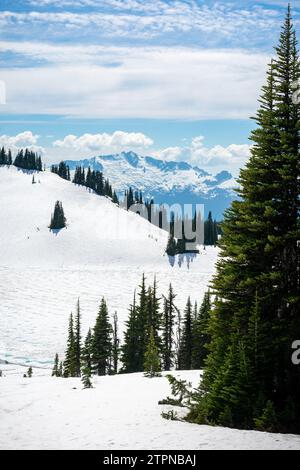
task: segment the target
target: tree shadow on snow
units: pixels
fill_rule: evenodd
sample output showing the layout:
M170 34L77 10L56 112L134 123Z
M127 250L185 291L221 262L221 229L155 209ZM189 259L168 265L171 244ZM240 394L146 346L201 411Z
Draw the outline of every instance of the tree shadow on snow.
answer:
M55 236L59 236L57 235L63 230L65 229L63 228L61 229L49 229L51 233L52 232Z
M185 254L181 254L174 256L169 256L168 254L168 260L171 267L174 267L177 260L177 262L179 267L181 267L186 264L188 269L189 269L191 262L192 264L195 258L196 258L198 253L183 253Z

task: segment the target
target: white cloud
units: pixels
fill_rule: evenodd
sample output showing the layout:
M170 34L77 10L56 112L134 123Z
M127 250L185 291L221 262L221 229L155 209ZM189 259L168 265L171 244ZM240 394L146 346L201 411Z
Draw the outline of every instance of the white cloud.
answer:
M237 145L239 144L232 144L226 147L219 145L210 148L205 146L203 136L198 136L191 140L190 144L184 147L171 147L154 152L156 156L164 160L186 161L196 166L215 171L227 169L236 174L249 158L251 146L247 144Z
M25 148L25 147L31 150L38 152L43 153L44 151L43 147L39 146L38 143L39 135L34 134L30 131L25 131L14 136L0 135L0 147L5 146L3 147L11 149L14 154L18 149Z
M222 38L231 37L241 37L241 30L246 34L255 28L256 34L273 31L275 27L279 27L282 20L282 14L276 10L272 10L254 5L251 9L242 8L230 2L216 2L211 5L201 4L195 1L176 1L124 0L105 0L98 2L91 0L63 0L59 2L55 0L44 0L43 3L35 1L30 3L34 6L76 7L81 6L86 7L91 6L96 7L90 11L35 11L25 12L5 11L0 13L0 23L4 27L14 26L16 23L23 28L28 26L40 28L58 31L60 36L69 34L74 30L81 30L85 36L91 32L95 36L142 38L153 38L176 32L185 33L193 31L206 34L215 34Z
M76 151L105 152L109 151L116 152L134 149L141 150L153 145L153 140L141 133L129 133L121 131L117 131L112 134L102 133L104 134L85 134L79 137L72 135L68 135L62 140L58 140L53 143L53 146L65 149L72 149Z
M28 62L34 58L50 60L53 65L40 67L27 67L22 69L22 81L19 69L2 69L1 78L7 82L7 103L5 109L6 113L31 114L58 114L76 116L108 118L118 117L211 119L216 118L247 118L255 112L257 98L265 77L265 70L269 57L263 54L255 53L239 50L207 50L176 47L133 47L69 46L63 47L44 44L15 43L1 42L0 51L10 51L28 55Z

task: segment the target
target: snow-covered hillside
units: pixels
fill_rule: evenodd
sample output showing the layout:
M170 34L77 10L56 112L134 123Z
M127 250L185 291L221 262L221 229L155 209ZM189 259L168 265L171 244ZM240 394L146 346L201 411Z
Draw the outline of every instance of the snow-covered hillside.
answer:
M183 450L228 449L293 450L300 449L300 436L282 435L196 425L164 420L161 416L161 411L168 411L168 407L158 405L158 401L170 394L170 387L165 377L148 379L141 374L136 374L100 377L93 377L94 389L83 390L80 379L61 379L45 376L45 372L34 369L32 379L21 378L25 370L4 366L4 377L0 378L0 449L85 449L108 450L120 449L127 450L145 449L150 450L162 449ZM200 371L174 372L177 377L193 382L195 386L199 383Z
M157 203L205 204L206 212L212 210L216 218L221 219L224 211L236 196L234 189L237 185L236 181L229 172L223 171L214 176L199 168L184 162L165 161L151 157L140 156L133 152L124 152L119 154L95 157L79 161L66 161L72 171L79 165L101 171L108 177L117 191L121 194L129 185L138 190L142 190L146 197L153 197Z
M10 167L0 167L0 218L1 222L0 245L0 301L1 305L0 326L0 358L19 363L31 363L49 365L55 352L64 353L68 315L75 306L76 300L80 297L82 309L84 330L93 325L101 298L105 295L111 314L118 310L121 330L128 313L128 308L132 300L134 291L140 282L143 271L151 284L156 274L161 294L166 292L171 281L177 295L178 307L183 308L189 295L200 302L213 273L217 250L212 247L196 257L181 256L177 258L173 267L165 253L167 234L136 215L119 208L106 199L64 180L49 172L35 174L36 184L32 184L32 174ZM56 200L62 201L69 227L57 233L50 232L48 226Z

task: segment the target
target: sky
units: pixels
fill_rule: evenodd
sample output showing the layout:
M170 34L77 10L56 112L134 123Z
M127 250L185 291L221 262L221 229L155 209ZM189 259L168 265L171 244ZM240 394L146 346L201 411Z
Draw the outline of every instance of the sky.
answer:
M14 151L23 146L28 146L42 153L45 161L56 162L64 158L73 159L130 150L168 160L183 160L212 172L228 169L235 175L248 158L250 147L249 135L255 124L250 118L255 112L261 87L264 83L266 67L274 52L288 3L280 0L249 1L173 0L0 0L0 145L10 146ZM291 1L296 29L300 29L300 0Z

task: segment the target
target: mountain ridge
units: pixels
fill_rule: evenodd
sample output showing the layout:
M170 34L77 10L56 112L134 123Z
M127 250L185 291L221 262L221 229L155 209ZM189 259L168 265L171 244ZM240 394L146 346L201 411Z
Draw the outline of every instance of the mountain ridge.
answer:
M206 213L211 210L217 219L222 219L224 212L236 197L234 190L237 186L237 182L230 172L224 170L214 175L202 169L187 162L168 161L149 156L142 156L132 151L106 155L101 155L79 160L65 160L73 172L77 166L82 166L87 169L89 167L94 170L103 172L104 176L108 178L119 196L130 186L135 190L142 191L146 198L153 198L157 204L204 204Z

